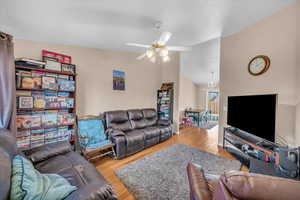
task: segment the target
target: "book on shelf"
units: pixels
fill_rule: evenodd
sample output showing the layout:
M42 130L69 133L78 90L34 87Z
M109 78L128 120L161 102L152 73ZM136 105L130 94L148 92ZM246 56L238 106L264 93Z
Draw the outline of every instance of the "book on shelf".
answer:
M31 133L30 130L24 130L22 131L17 131L16 135L17 139L19 137L26 137L30 136Z
M43 139L41 140L36 140L32 141L31 139L30 147L33 148L39 147L44 145L45 144L45 140Z
M16 124L17 128L22 129L27 129L31 128L31 122L32 120L31 115L17 115L16 120Z
M59 79L57 79L57 84L58 82L59 88L60 90L69 91L75 91L75 81L71 80Z
M15 63L16 65L31 66L29 67L43 68L45 64L45 62L33 59L25 58L18 58L16 60L15 58Z
M58 129L56 128L47 128L49 129L45 129L45 139L51 139L59 137L58 136Z
M68 92L58 92L57 95L59 97L69 97L70 95L70 93Z
M24 137L17 137L16 140L16 144L18 148L22 149L26 149L30 148L30 136L26 136Z
M42 123L41 116L39 115L32 115L31 118L31 128L37 128L41 127Z
M31 130L31 141L42 140L44 140L44 129L39 129L35 130Z
M68 75L58 74L57 78L60 79L69 80L69 76Z
M36 88L35 87L34 79L31 77L22 77L21 82L21 88L32 89Z
M16 92L16 96L32 96L31 91L17 90Z
M72 113L58 112L58 125L70 125L75 123L75 115Z
M53 108L60 107L60 105L58 101L57 92L51 92L47 91L46 93L45 91L45 107L48 108Z
M58 120L57 114L53 113L55 114L48 114L44 113L46 114L42 115L42 125L43 127L56 126L57 124L57 118Z
M19 96L18 98L18 102L19 108L28 109L33 108L33 97L25 96Z
M45 94L43 91L33 91L32 94L32 96L34 100L33 99L34 103L34 108L44 108L46 107Z
M54 77L47 76L43 76L42 79L42 87L43 89L56 90L58 89L58 86L56 82L56 78Z
M66 107L69 108L73 108L74 106L74 98L66 98Z

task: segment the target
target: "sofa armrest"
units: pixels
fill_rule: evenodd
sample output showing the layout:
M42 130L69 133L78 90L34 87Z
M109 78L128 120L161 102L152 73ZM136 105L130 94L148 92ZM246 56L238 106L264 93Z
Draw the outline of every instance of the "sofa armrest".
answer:
M193 164L189 163L187 167L187 172L190 189L190 194L191 200L212 200L212 191L210 191L210 188L208 183L204 174L204 172L201 166L197 166Z
M213 194L213 199L231 200L236 200L236 197L235 199L233 195L232 197L232 195L227 189L221 181L219 181L216 188L215 192Z
M110 140L114 137L119 136L125 136L125 133L122 131L114 129L112 129L110 128L106 130L106 134Z
M66 196L65 200L117 200L117 198L113 191L112 186L109 184L107 184L103 185L102 183L94 182L86 185L73 192L67 197Z
M229 192L237 199L262 199L283 200L281 199L299 200L300 182L295 180L263 175L259 174L255 174L243 172L237 171L239 172L229 172L222 175L220 179Z
M48 144L45 145L32 150L27 156L33 163L35 163L43 161L55 156L63 154L65 154L72 151L70 144L68 141L63 141L61 142L60 142Z
M156 125L167 126L171 125L171 121L169 120L158 120L157 123L158 124Z

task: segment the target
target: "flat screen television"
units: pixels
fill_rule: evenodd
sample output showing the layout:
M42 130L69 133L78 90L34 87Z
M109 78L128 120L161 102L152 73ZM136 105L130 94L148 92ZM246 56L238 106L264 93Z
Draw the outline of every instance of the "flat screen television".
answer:
M228 97L228 102L227 123L228 125L259 137L269 141L274 142L275 140L276 113L277 101L277 97L276 93L271 95L264 95L242 96L232 96Z

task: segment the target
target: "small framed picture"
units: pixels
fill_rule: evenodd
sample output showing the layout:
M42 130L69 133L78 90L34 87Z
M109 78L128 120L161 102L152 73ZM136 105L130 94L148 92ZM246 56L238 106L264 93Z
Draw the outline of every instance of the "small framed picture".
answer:
M24 109L29 109L33 108L33 97L24 96L20 96L19 99L19 108Z
M61 65L62 65L58 60L57 58L53 58L44 56L43 59L43 60L46 64L45 65L45 69L53 70L57 71L61 71Z

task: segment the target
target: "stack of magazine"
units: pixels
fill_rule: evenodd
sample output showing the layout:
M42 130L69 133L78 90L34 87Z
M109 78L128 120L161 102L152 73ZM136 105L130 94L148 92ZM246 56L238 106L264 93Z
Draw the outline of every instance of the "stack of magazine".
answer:
M36 71L29 71L17 69L16 72L16 82L17 88L30 89L43 89L56 90L60 90L71 91L69 92L75 91L75 81L73 80L73 76L51 73Z
M75 113L69 113L68 110L54 110L52 111L23 111L17 113L17 129L18 127L17 136L17 146L20 148L31 148L36 147L42 145L46 143L50 143L63 140L67 140L71 136L72 136L74 131L73 128L69 128L69 125L73 125L75 122Z

